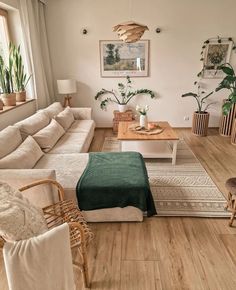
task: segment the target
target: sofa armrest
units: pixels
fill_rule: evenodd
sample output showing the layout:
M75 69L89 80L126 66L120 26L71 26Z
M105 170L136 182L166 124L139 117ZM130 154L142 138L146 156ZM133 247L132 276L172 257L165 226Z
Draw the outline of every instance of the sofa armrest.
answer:
M56 180L56 175L55 170L43 169L0 169L0 182L6 182L14 188L18 189L31 183L37 181L45 179L49 179ZM42 185L29 189L21 193L32 203L37 206L42 208L58 201L58 195L57 191L55 187L49 184L42 184Z
M69 108L71 109L75 119L78 120L91 120L92 118L92 108Z

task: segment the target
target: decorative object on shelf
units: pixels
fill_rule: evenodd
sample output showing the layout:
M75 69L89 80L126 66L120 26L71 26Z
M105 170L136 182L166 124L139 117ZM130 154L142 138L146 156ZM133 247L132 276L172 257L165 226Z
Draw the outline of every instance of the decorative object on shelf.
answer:
M0 86L1 98L5 106L15 106L16 104L16 94L14 93L13 80L13 66L12 55L11 50L9 53L8 68L5 64L1 55L0 56Z
M20 44L17 48L14 44L10 43L9 48L11 52L12 50L13 71L14 73L14 82L16 94L16 101L18 102L22 102L26 101L26 87L32 75L31 75L27 77L27 74L26 74L20 50Z
M66 95L64 99L64 105L62 106L67 107L67 106L71 107L71 101L72 97L69 95L77 92L76 85L76 81L71 79L66 79L62 80L57 80L57 84L58 92L59 94L63 94Z
M227 89L229 90L229 94L228 98L224 102L222 108L222 112L223 114L221 122L220 130L221 135L228 136L233 132L231 131L235 132L235 130L236 122L234 121L236 117L236 77L235 72L232 66L228 63L224 64L220 67L220 68L225 75L224 79L221 81L215 91L219 91L223 89ZM231 143L235 145L235 139L233 135L231 138Z
M148 125L147 112L149 110L149 106L147 104L145 107L141 107L138 105L136 106L136 110L140 115L140 121L139 119L140 127L143 128L148 129Z
M203 63L203 67L201 71L198 75L200 76L200 75L204 78L222 78L223 76L222 71L220 68L221 65L229 62L232 49L236 51L236 47L235 43L231 37L220 37L218 36L217 38L213 38L207 39L204 43L202 47L201 55L201 59L200 59Z
M162 133L164 129L160 127L157 123L151 122L153 123L148 123L147 129L144 128L140 125L136 123L137 124L132 124L129 126L129 130L130 130L138 134L143 135L154 135ZM149 128L149 124L152 124L152 128Z
M194 135L201 136L207 136L207 132L209 120L209 114L207 110L211 105L215 103L216 102L212 102L206 103L206 101L210 95L212 95L214 91L211 92L207 94L206 92L202 90L200 83L201 82L196 82L193 84L197 85L197 93L190 92L182 95L182 97L192 97L196 100L197 104L197 111L195 111L193 115L192 128L192 132Z
M125 84L121 83L118 83L118 91L114 90L109 90L103 89L98 92L95 97L95 100L101 100L100 107L103 111L104 110L106 109L109 102L111 102L115 103L119 105L127 105L132 98L138 95L142 95L147 94L152 98L156 97L153 91L147 89L143 89L133 90L132 86L132 82L129 76L126 77L126 82ZM111 95L110 96L102 100L101 97L107 94ZM122 110L120 106L121 111L122 113L124 109L122 106Z
M128 22L121 23L113 27L113 31L118 33L118 36L123 42L128 43L133 43L138 41L143 35L146 30L149 30L147 26L133 21L126 21Z
M124 121L133 121L134 119L133 111L132 110L128 110L125 112L120 112L116 110L112 113L114 114L113 123L113 131L114 133L118 132L118 130L119 122Z
M149 54L149 41L145 40L139 41L135 43L125 43L121 41L116 41L112 40L108 41L100 40L100 55L101 73L101 77L124 77L128 76L140 77L144 77L148 76L149 66L149 60L148 62Z

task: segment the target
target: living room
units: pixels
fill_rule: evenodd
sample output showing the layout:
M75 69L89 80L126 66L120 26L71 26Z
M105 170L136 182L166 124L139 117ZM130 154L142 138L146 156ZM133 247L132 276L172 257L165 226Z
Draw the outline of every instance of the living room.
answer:
M0 65L0 209L0 289L41 289L149 289L235 289L236 252L235 248L236 180L236 48L235 17L236 2L232 0L191 1L187 0L120 0L0 0ZM46 229L44 220L49 221L49 216L59 224L48 225ZM22 220L28 225L27 233L23 231ZM15 103L9 103L10 95L14 95ZM24 201L24 210L16 212ZM75 247L79 252L74 262ZM19 248L29 249L22 254ZM76 217L67 214L69 209ZM37 219L32 215L39 212ZM65 242L57 243L65 238Z

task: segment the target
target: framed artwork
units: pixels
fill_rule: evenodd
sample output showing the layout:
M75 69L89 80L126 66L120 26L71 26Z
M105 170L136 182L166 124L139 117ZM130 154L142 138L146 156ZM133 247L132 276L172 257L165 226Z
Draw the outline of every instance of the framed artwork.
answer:
M220 41L222 42L220 43L216 40L211 40L206 46L204 60L204 72L203 77L206 78L221 78L225 75L224 74L221 70L219 72L218 68L223 64L227 62L229 62L232 49L232 41L224 40Z
M117 40L113 40L109 41L101 40L100 43L100 61L101 77L126 77L127 75L131 77L147 77L149 69L149 40L143 40L133 43L126 43L122 41Z

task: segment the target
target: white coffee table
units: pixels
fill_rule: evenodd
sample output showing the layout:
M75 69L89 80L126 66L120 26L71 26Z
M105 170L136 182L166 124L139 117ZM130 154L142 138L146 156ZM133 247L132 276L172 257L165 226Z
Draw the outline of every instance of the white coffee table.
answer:
M153 135L141 135L133 131L129 130L129 126L134 122L119 122L118 133L118 138L121 142L121 151L133 151L140 152L144 158L172 158L172 165L176 165L176 159L177 147L179 139L177 135L168 122L162 121L157 122L160 127L164 129L161 133Z

